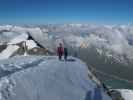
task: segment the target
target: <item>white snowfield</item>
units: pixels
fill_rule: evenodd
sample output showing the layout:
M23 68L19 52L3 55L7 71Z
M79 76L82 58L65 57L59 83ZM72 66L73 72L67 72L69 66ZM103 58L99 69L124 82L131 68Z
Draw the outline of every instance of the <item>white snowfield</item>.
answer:
M57 57L48 57L30 56L26 57L22 56L18 56L18 57L11 58L7 60L0 61L0 69L1 73L0 78L1 76L0 83L0 100L113 100L105 93L104 93L103 89L97 86L97 85L88 75L88 69L86 65L86 64L75 58L71 58L76 60L77 61L73 61L71 60L66 62L64 61L58 61Z
M118 89L117 91L121 93L121 94L124 99L125 100L133 100L133 90L125 89Z
M11 40L8 44L15 44L20 43L27 40L28 38L28 34L21 34L17 36Z
M26 40L26 45L28 49L29 50L34 48L38 46L37 45L33 40Z

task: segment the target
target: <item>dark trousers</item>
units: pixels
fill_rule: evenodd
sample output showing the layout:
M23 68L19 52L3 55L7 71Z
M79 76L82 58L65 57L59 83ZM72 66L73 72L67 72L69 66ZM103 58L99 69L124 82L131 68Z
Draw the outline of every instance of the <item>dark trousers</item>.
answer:
M63 59L62 58L62 55L58 55L59 60Z
M67 60L67 56L69 55L65 54L64 55L64 59Z

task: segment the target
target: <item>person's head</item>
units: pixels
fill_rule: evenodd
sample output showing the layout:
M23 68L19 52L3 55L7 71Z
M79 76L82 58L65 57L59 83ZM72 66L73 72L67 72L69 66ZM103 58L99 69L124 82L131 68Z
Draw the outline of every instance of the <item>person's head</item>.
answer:
M62 47L62 43L59 43L59 46Z

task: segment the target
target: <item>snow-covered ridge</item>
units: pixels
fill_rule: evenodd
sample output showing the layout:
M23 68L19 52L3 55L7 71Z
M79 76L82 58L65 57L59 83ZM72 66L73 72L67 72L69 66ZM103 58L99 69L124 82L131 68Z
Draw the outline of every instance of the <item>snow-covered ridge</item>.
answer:
M0 73L4 73L0 81L0 100L54 100L104 100L111 100L111 98L103 91L102 87L97 86L97 83L91 79L91 75L89 78L88 73L88 69L86 65L82 62L79 60L75 58L68 58L71 59L75 59L75 61L71 60L66 62L62 61L58 61L57 57L43 57L31 56L27 57L21 56L23 57L18 56L20 57L16 57L6 60L0 61L0 69L4 69L3 68L2 66L7 67ZM11 72L7 74L6 76L6 71Z

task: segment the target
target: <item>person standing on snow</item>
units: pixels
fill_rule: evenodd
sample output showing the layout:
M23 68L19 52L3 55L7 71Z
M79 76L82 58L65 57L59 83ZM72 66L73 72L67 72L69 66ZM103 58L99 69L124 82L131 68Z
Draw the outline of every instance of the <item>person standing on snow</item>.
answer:
M68 52L67 48L65 46L64 48L64 59L67 60Z
M60 43L58 48L57 46L57 52L59 60L61 60L63 55L64 51L62 44Z

